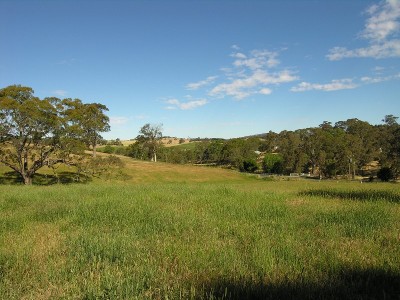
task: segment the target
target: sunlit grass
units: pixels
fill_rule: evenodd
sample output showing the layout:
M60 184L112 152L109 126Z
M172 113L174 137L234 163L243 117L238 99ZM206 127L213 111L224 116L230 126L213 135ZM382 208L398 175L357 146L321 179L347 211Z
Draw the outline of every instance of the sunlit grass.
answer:
M386 298L397 298L400 292L400 204L395 200L400 194L399 185L306 181L262 181L225 170L133 162L125 170L133 177L123 182L96 181L85 184L38 186L0 185L0 299L245 299Z

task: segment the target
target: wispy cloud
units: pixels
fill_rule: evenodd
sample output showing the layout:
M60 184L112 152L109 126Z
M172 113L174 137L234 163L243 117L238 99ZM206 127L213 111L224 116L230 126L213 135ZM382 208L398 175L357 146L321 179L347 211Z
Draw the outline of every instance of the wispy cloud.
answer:
M250 74L245 76L242 78L238 78L228 83L223 83L216 86L208 93L212 96L217 97L233 96L236 100L241 100L251 95L259 93L266 95L271 93L272 91L264 86L271 85L275 85L294 81L298 79L291 71L285 70L275 73L271 74L264 70L256 70Z
M330 50L327 58L332 61L355 57L364 58L372 58L379 59L393 57L400 57L400 39L396 38L400 30L400 0L387 0L371 6L367 9L366 13L369 17L366 21L364 30L358 35L363 39L369 42L368 46L362 48L352 49L348 49L344 47L335 47Z
M225 82L219 83L210 90L208 94L212 97L222 98L227 96L232 97L237 100L241 100L256 94L268 95L272 93L271 85L277 85L298 80L298 77L291 71L287 69L276 70L280 62L278 58L280 52L263 49L261 50L252 50L247 54L240 52L235 52L230 55L234 60L231 67L221 69L225 74ZM235 51L241 48L234 47Z
M134 116L135 119L139 120L143 120L148 118L148 116L143 114L138 115Z
M394 33L399 31L400 27L399 21L400 13L400 2L397 0L387 0L387 1L372 5L367 9L367 13L370 17L367 19L364 30L361 34L363 38L374 41L382 41L388 38Z
M242 51L238 45L232 45L233 52L229 55L233 59L231 65L227 67L220 68L221 72L218 76L210 76L203 80L196 82L190 83L185 86L187 90L197 90L208 85L209 88L200 99L195 99L190 95L186 96L187 101L181 101L175 98L168 98L165 109L170 110L180 109L181 110L188 110L197 108L206 105L211 100L218 98L230 97L236 100L242 100L253 95L269 95L273 92L272 87L298 80L298 76L292 70L280 67L279 51L272 51L265 49L258 49L247 52Z
M110 125L113 126L119 126L124 125L128 123L129 119L128 117L120 116L114 116L110 117Z
M301 82L296 86L289 89L293 92L302 92L314 90L323 91L327 92L340 90L349 89L353 89L357 87L358 85L354 83L352 79L341 79L337 80L333 80L329 83L322 84L318 83Z
M336 47L332 48L327 56L329 60L334 61L340 60L346 58L371 58L380 59L392 57L400 57L400 40L393 40L391 41L385 41L381 43L373 44L367 47L350 50L343 47Z
M262 69L266 67L271 68L277 66L281 62L277 58L279 53L266 50L253 50L248 57L242 53L234 53L230 55L236 58L233 64L236 67L245 67L249 68L253 70Z
M383 82L387 81L396 80L400 79L400 73L399 73L395 75L385 76L381 76L371 77L367 76L363 77L360 79L362 83L369 84L371 84Z
M272 90L268 88L263 88L257 93L264 95L268 95L272 93Z
M204 86L206 86L213 83L218 77L219 76L209 76L204 80L193 83L190 83L186 85L186 89L189 90L196 90Z
M184 110L191 110L205 105L209 102L205 99L200 99L183 102L182 102L177 99L170 99L165 102L169 105L164 109L171 110L177 109Z
M69 93L65 90L60 89L52 91L52 94L57 96L60 97L64 97Z
M360 78L348 79L349 78L343 79L333 80L329 83L320 84L322 83L316 83L302 82L295 86L290 89L293 92L302 92L315 90L328 92L348 89L352 89L357 88L364 85L373 84L394 80L400 80L400 73L386 76L364 76Z

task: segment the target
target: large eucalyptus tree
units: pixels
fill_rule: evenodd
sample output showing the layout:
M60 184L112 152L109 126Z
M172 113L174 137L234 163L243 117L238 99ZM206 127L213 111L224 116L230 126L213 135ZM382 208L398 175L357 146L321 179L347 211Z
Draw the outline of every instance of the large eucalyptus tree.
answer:
M108 118L101 111L106 109L105 105L89 104L85 106L86 110L78 110L83 107L73 107L64 100L56 98L48 98L40 99L34 96L33 88L16 85L12 85L0 90L0 162L17 172L23 180L24 184L31 184L33 176L41 167L63 162L74 153L75 156L80 154L81 145L88 140L92 143L95 139L91 137L108 128ZM86 113L94 109L94 114ZM101 122L96 122L98 115ZM98 123L103 124L98 127Z

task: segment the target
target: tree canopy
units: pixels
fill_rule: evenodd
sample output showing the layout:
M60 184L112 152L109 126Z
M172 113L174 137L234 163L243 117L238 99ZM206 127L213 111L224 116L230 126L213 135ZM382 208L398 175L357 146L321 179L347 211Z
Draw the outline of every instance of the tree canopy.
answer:
M12 85L0 90L0 162L9 167L19 174L25 184L31 184L33 176L40 168L58 163L66 162L74 156L81 155L84 149L83 144L92 145L95 152L95 143L99 137L98 133L109 130L108 117L102 112L108 109L103 105L95 103L89 104L84 104L78 99L73 100L69 99L62 100L54 97L40 99L34 96L33 88L16 85Z
M153 161L157 163L157 154L159 150L162 146L162 124L150 124L148 123L140 128L139 134L136 138L135 144L131 145L130 150L130 155L134 157L141 158L143 159L144 157L149 158Z

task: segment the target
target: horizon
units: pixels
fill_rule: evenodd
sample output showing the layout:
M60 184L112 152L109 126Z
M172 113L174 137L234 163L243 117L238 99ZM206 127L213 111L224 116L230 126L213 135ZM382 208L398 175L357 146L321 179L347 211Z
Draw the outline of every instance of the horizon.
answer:
M0 88L15 84L33 87L37 97L78 98L85 102L100 102L109 108L111 131L102 135L106 139L128 140L136 137L140 129L145 123L164 124L164 135L185 138L234 138L317 126L325 121L336 122L354 118L376 125L387 115L400 116L400 60L400 0L374 1L313 1L309 0L261 1L105 1L16 1L2 0L0 4L0 11L8 12L0 19L0 35L5 42L0 49Z

